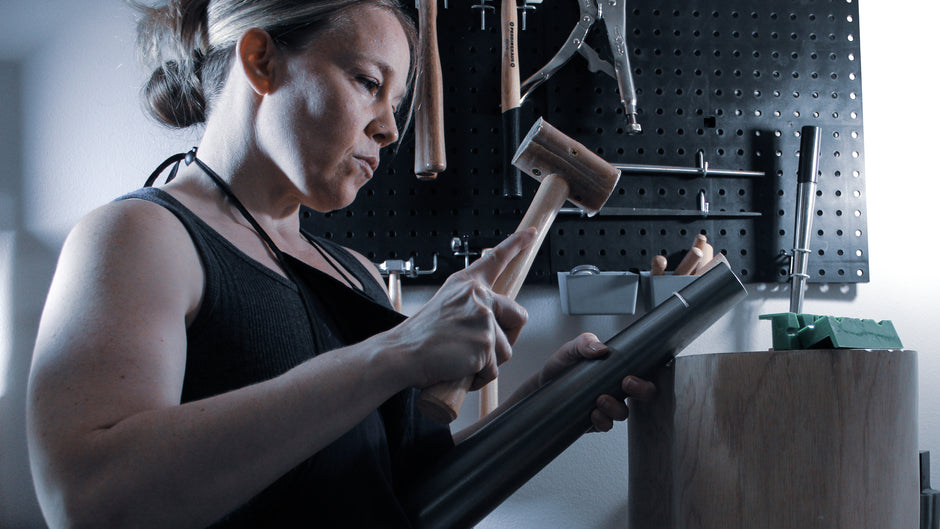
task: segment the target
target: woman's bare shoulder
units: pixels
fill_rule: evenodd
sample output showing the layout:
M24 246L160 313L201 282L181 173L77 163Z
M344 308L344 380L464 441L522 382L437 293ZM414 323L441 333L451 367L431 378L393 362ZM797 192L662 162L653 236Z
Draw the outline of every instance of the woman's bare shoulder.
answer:
M77 253L82 256L85 251L90 251L102 257L111 257L121 255L133 260L142 253L160 259L173 259L175 255L185 255L188 247L192 248L192 242L186 229L173 213L160 205L146 200L136 199L126 199L108 203L97 208L85 215L74 227L67 238L63 250L63 254ZM169 251L163 258L158 257L163 253Z
M112 202L101 206L84 216L71 231L63 247L56 274L84 282L95 288L124 290L133 289L141 294L147 291L171 293L187 297L186 306L192 311L201 300L203 275L198 254L186 229L173 213L160 205L144 200L128 199Z

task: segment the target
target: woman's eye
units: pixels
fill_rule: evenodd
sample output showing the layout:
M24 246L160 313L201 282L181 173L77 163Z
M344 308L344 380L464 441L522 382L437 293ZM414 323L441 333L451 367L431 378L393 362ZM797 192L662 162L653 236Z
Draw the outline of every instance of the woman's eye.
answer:
M365 89L369 92L373 94L377 93L381 87L381 84L377 81L371 78L367 77L359 77L359 81Z

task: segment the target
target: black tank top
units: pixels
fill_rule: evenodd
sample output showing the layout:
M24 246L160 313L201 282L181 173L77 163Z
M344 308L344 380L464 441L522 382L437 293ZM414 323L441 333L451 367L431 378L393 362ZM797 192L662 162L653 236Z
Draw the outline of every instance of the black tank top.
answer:
M296 284L246 255L169 194L157 188L143 188L119 199L137 198L155 203L172 212L189 232L201 261L205 279L204 296L200 310L187 330L187 357L181 402L202 399L276 377L321 352L356 343L402 322L404 317L391 309L387 296L362 263L342 247L326 239L310 237L364 286L361 293L292 257L287 258L298 279L310 290L315 329L311 330ZM453 445L449 428L425 419L416 409L417 390L410 389L397 394L343 436L282 477L255 498L211 527L225 528L260 527L388 528L411 527L399 499L432 462Z

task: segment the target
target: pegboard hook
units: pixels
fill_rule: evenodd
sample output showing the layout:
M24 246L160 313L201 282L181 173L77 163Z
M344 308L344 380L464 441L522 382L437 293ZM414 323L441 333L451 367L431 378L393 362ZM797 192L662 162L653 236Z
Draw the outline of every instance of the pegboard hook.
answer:
M408 259L407 261L399 259L390 259L376 265L383 276L388 276L392 274L399 274L411 278L417 277L421 275L428 275L436 273L438 266L438 254L434 253L432 257L432 268L429 270L424 270L415 266L413 257Z
M704 151L699 149L696 153L696 167L699 172L701 177L707 177L709 166L708 162L705 160Z
M469 267L471 256L476 256L480 255L480 252L472 252L469 248L469 236L464 236L462 237L456 237L452 238L450 244L453 255L460 257L460 256L464 257L464 268Z
M486 20L486 15L488 11L495 11L495 7L487 4L487 0L477 0L480 2L471 6L471 8L480 11L481 31L486 31L486 26L485 24Z
M536 10L536 5L532 4L541 4L543 0L525 0L522 5L516 6L520 14L521 22L521 30L525 31L527 28L527 12Z

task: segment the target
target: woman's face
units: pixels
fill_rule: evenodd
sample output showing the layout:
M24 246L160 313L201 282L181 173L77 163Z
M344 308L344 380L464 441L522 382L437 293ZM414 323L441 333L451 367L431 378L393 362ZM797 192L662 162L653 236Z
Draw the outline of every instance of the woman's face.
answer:
M258 136L261 147L287 177L300 194L301 202L319 211L339 209L352 203L358 191L372 176L379 162L379 150L399 139L394 114L404 97L410 60L409 45L404 31L394 14L383 8L366 6L351 8L343 22L319 34L303 51L285 56L284 79L259 107Z

